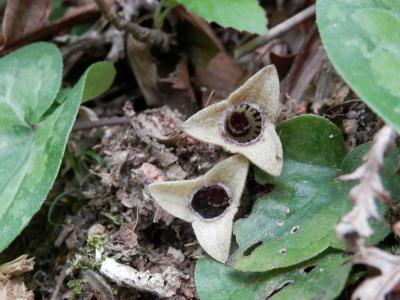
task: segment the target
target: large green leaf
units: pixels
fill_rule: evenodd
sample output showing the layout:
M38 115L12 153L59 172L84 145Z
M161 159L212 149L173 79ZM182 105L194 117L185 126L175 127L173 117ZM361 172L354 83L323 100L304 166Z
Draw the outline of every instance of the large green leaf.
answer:
M219 1L211 0L178 0L176 1L185 6L189 10L210 22L215 22L224 27L231 27L240 31L246 31L262 35L267 33L267 21L265 12L261 6L259 5L257 0L217 0Z
M37 43L23 48L5 57L0 60L0 212L0 251L4 249L21 231L40 207L52 186L60 166L66 143L86 88L86 83L95 72L104 70L104 63L93 64L81 78L74 88L70 90L61 105L53 109L52 105L59 91L62 71L62 59L59 51L54 45L45 43ZM51 113L45 112L52 106Z
M197 292L202 300L262 300L266 299L277 300L305 300L314 299L325 300L334 299L342 290L346 282L351 266L348 258L337 252L328 251L319 256L301 264L290 268L275 270L263 273L245 273L233 270L215 261L208 257L203 257L198 260L196 265L195 280Z
M317 0L317 20L323 43L329 57L335 67L344 79L351 87L368 105L373 110L400 133L400 29L400 2L396 0L359 0L355 1L341 0L334 1L330 0Z
M341 132L335 125L323 118L311 115L305 115L282 122L277 129L283 145L284 153L284 168L281 176L274 178L262 174L265 183L273 184L273 190L256 201L249 217L238 220L234 226L234 233L240 248L231 257L227 263L236 269L244 271L263 271L290 266L307 260L319 254L329 247L343 248L342 244L338 242L334 228L344 214L352 207L348 197L349 188L355 183L345 183L339 182L335 179L341 172L342 161L345 173L350 172L361 164L363 157L369 146L363 146L356 149L345 158L345 148ZM383 175L385 187L392 191L392 195L398 199L399 195L400 178L395 174L397 149L386 161L386 165ZM373 242L381 239L388 233L388 227L377 226ZM260 171L256 172L260 178Z

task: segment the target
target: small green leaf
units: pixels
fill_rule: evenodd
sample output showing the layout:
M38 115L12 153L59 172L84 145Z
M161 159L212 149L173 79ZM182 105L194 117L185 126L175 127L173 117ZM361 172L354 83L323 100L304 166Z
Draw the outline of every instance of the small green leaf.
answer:
M97 64L92 65L81 78L74 88L65 94L66 98L59 107L52 106L59 91L62 71L62 62L60 53L54 45L46 43L38 43L22 48L0 60L0 169L6 171L0 173L0 252L11 242L27 224L33 215L37 212L52 186L57 175L61 162L67 141L88 81L93 82L91 78L97 68ZM51 106L51 113L46 112ZM94 90L90 94L96 94Z
M267 21L265 12L259 4L257 0L200 0L178 0L176 1L185 6L189 10L210 22L215 22L224 27L231 27L240 31L249 31L247 32L263 35L267 33Z
M342 173L341 166L344 161L344 172L349 173L362 163L362 158L368 149L368 145L357 148L345 157L345 146L340 130L332 123L320 117L311 115L304 115L282 122L277 129L283 145L284 155L284 168L281 176L273 178L256 171L256 177L259 182L273 184L273 190L256 201L249 217L237 221L234 226L234 231L239 248L229 259L228 264L237 270L254 272L259 271L265 271L294 265L314 257L329 247L343 248L343 244L337 240L334 228L341 218L352 207L348 197L349 190L354 183L344 183L336 181L336 177ZM395 199L399 198L400 177L395 175L397 148L387 160L382 174L385 186ZM388 227L378 226L371 242L380 241L388 232Z
M294 267L276 270L263 273L244 273L230 269L208 257L202 257L197 261L195 275L196 288L201 300L206 300L210 299L217 300L290 300L294 299L299 300L306 300L313 299L326 300L333 299L340 293L344 286L349 273L351 269L351 263L349 263L349 258L340 253L329 250L315 258Z
M84 94L82 99L82 103L89 101L105 92L111 85L116 75L116 71L112 63L106 62L98 62L90 67L88 70L87 78L84 89Z
M400 132L400 75L399 71L400 65L400 20L400 5L398 0L360 0L356 1L340 0L336 1L326 0L318 0L317 5L317 20L323 43L329 58L343 78L371 109Z

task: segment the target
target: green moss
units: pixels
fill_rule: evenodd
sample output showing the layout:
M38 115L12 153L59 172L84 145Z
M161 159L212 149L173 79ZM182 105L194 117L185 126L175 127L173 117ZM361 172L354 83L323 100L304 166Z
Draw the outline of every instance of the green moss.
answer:
M100 265L100 262L97 262L93 259L89 257L84 257L77 263L77 267L84 270L95 270L99 269Z
M89 236L87 240L87 247L92 250L94 250L104 248L104 247L107 242L107 235L105 234L93 234Z
M67 285L72 291L75 296L77 296L81 295L82 291L82 284L80 280L76 279L71 279L73 280L68 281Z

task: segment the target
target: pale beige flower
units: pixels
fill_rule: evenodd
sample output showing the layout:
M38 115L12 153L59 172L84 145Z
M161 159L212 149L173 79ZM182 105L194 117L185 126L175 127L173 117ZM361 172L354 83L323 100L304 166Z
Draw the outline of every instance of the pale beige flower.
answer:
M218 163L204 175L193 180L175 181L149 184L149 189L152 196L160 206L171 214L192 224L196 236L199 243L208 254L215 259L221 262L225 262L229 255L231 241L233 218L237 211L246 180L248 169L248 160L241 155L235 155Z
M277 176L281 173L283 161L282 146L274 125L279 109L279 80L275 67L271 65L262 69L249 79L225 100L212 105L200 111L188 119L183 125L183 130L196 139L221 146L226 150L233 153L239 153L248 158L251 162L270 175Z

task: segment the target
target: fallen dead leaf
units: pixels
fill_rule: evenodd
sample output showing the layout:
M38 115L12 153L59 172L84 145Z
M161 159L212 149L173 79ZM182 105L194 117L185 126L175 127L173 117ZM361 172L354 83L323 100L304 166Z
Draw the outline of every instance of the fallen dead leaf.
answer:
M336 73L332 65L327 60L321 70L318 80L316 84L316 88L314 100L312 103L312 109L314 113L319 114L321 113L322 108L327 107L331 109L343 104L344 101L349 94L350 90L348 86L344 83L342 78Z
M222 44L212 29L210 25L210 24L200 17L188 11L182 6L179 6L175 8L175 10L179 16L183 18L196 28L200 30L208 36L208 37L220 51L224 51L223 45Z
M142 93L146 103L149 106L158 106L163 103L161 93L158 86L158 79L156 60L151 54L150 50L151 46L144 43L138 41L129 35L127 38L126 45L127 48L126 53L130 66L135 76L137 82L140 88L141 93Z
M192 114L196 105L196 98L190 79L188 67L188 60L186 56L183 56L180 60L176 67L175 71L171 72L168 77L158 80L162 83L169 83L173 89L168 89L166 88L162 89L166 103L172 108L178 110L185 115L189 115Z
M11 1L7 1L7 4L3 20L2 29L3 27L3 48L4 48L18 40L42 28L46 23L51 10L51 0L13 0Z
M178 157L172 153L167 151L158 151L154 156L155 160L161 165L161 167L165 168L171 165L177 161L178 159Z
M270 59L271 63L275 65L277 69L280 80L282 80L288 73L292 65L295 58L295 55L290 53L286 44L282 43L277 43L271 48L270 55Z
M224 52L220 52L210 60L207 66L199 71L196 77L199 84L204 87L203 94L203 105L207 104L209 105L213 103L218 99L218 100L226 98L237 86L239 81L244 74L243 70L237 65L229 55ZM209 100L210 93L213 92L212 98L213 100Z
M174 164L170 166L169 166L166 171L166 175L169 180L182 180L186 178L188 174L183 170L179 164Z
M28 291L23 281L22 277L16 277L0 275L0 299L9 300L32 300L34 299L34 295L32 291Z
M32 291L28 291L23 281L23 277L20 275L32 270L34 266L33 258L29 259L27 255L22 255L14 260L0 265L0 299L9 300L34 300L34 295Z
M165 177L162 173L162 171L155 166L149 163L143 163L141 167L139 168L137 173L145 177L143 178L149 183L156 182L160 182L165 181Z
M315 76L322 66L325 55L321 45L321 41L316 27L313 27L306 39L301 50L295 59L288 75L285 80L281 89L281 104L291 100L297 103L302 100L302 96Z

